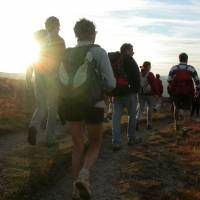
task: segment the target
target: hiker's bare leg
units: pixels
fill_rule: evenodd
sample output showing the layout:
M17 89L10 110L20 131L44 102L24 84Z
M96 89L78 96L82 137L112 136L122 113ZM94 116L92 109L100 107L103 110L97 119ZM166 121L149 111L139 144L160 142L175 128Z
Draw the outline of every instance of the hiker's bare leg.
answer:
M89 124L87 125L88 129L88 133L89 145L88 149L86 153L83 165L83 169L90 170L97 158L99 154L101 146L102 141L103 129L103 124L101 123L97 123L99 124Z
M78 177L80 169L81 169L82 159L84 148L84 128L82 123L80 122L69 122L69 129L71 133L72 137L73 146L72 157L72 175L75 180Z

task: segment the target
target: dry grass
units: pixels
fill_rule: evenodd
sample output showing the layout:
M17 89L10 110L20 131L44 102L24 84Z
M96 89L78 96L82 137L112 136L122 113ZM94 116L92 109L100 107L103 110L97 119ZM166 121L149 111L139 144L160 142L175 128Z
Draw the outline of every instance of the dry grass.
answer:
M124 166L128 166L122 170L122 176L123 178L119 187L123 189L123 199L132 200L132 199L145 200L200 200L200 175L199 171L200 167L200 133L196 133L195 131L191 131L186 135L182 135L181 132L175 132L169 127L164 129L163 129L148 137L146 139L142 144L135 147L130 153L130 158Z
M1 193L0 200L6 200L13 199L11 200L26 199L30 199L33 194L43 189L52 183L60 179L67 171L69 167L71 158L70 154L72 145L63 140L56 145L48 149L44 144L38 145L35 147L31 147L27 145L21 146L16 151L9 154L1 161L0 168L0 195Z
M20 131L27 127L31 116L33 111L34 102L33 101L34 98L30 96L28 97L26 93L25 86L25 81L23 80L15 80L3 78L0 78L0 134L11 133L15 133Z

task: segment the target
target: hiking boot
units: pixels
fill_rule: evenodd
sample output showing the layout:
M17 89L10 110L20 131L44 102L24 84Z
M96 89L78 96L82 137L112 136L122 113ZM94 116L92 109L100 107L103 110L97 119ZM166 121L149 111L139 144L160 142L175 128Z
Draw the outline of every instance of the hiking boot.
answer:
M104 122L105 123L109 122L109 121L108 117L104 117L103 123Z
M182 135L186 135L188 132L192 130L192 128L188 127L183 127L181 130Z
M119 144L113 144L112 147L113 151L117 151L121 150L121 145Z
M34 145L36 145L36 143L37 129L35 127L31 126L30 128L29 126L28 132L28 136L27 141L28 139L29 144Z
M79 174L78 178L75 183L76 188L77 188L80 195L81 200L82 199L89 200L91 197L90 183L89 180L89 171L85 169L82 169Z
M73 183L73 187L72 196L72 200L80 200L80 196L79 191L76 186L74 181Z

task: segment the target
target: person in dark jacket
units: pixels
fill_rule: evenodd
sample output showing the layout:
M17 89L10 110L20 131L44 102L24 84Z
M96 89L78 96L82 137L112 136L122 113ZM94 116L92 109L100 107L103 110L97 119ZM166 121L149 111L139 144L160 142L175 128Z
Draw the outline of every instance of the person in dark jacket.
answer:
M117 85L113 92L113 107L112 128L113 126L112 133L112 138L113 150L120 150L121 148L121 136L120 123L123 110L125 107L127 109L129 117L128 122L128 128L127 133L128 141L128 145L130 145L134 144L136 138L135 134L136 124L136 115L137 95L138 91L139 93L140 85L140 79L139 70L138 66L136 62L132 57L134 53L133 51L133 47L132 45L128 43L124 43L121 47L119 52L118 53L121 60L121 64L117 66L118 70L113 69L116 78L117 84Z

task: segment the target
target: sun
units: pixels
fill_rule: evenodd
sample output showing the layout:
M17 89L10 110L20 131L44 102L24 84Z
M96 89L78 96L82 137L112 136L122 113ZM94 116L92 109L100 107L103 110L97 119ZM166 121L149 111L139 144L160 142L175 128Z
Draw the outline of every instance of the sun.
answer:
M38 44L33 37L27 38L29 37L17 41L13 41L13 44L12 49L8 49L8 47L6 46L1 49L0 50L0 54L2 50L2 55L4 55L1 61L1 65L0 72L17 73L26 73L26 70L29 65L34 62L38 60L39 52L39 48Z

